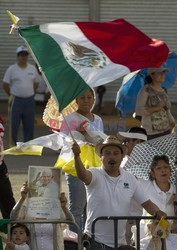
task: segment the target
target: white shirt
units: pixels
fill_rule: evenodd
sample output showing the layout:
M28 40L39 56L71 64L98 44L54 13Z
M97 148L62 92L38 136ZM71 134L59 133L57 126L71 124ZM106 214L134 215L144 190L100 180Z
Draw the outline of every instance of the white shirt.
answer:
M34 248L40 250L53 250L52 245L53 247L53 238L54 232L53 225L51 224L46 224L42 223L44 224L35 224L35 231L34 244Z
M133 216L141 216L143 212L143 210L142 206L133 199L131 200L130 211L130 215ZM128 154L127 156L126 154L122 161L120 167L123 168L124 168L129 158ZM139 180L138 178L137 180Z
M139 184L135 177L126 171L120 168L120 176L116 177L111 177L106 173L102 167L100 168L93 168L88 170L92 172L92 180L90 184L86 186L87 196L87 219L85 227L85 233L91 236L91 226L94 219L101 216L128 216L129 212L130 202L133 197L141 204L148 200L146 196L139 186ZM114 238L113 221L99 221L96 223L95 236L95 240L108 246L114 247ZM124 221L119 221L118 228L118 245L126 244L125 236L125 232L126 220L122 220Z
M55 181L51 180L47 185L42 185L40 182L37 186L36 190L38 194L38 196L46 197L56 199L58 199L59 193L59 186Z
M25 243L24 243L20 245L16 245L15 243L15 250L30 250L29 245Z
M93 136L92 137L92 132L101 131L103 131L103 124L102 120L98 115L94 114L94 119L95 120L91 121L86 117L76 112L74 112L70 115L66 116L66 121L71 131L79 130L80 125L85 121L89 122L88 123L87 129L91 132L88 134L89 133L84 133L85 140L83 140L91 143L96 144L98 143L95 134L95 132ZM69 132L68 128L67 131L65 129L67 128L64 121L64 126L61 126L60 131L65 133L68 134Z
M3 80L3 82L8 83L10 86L10 94L11 94L18 97L26 98L31 96L34 95L34 82L38 82L38 73L34 65L29 64L28 63L26 68L21 68L18 64L14 64L9 67L5 73Z
M157 185L155 181L150 181L140 180L145 193L148 195L150 200L154 203L164 212L169 216L173 216L174 214L174 208L172 200L172 196L176 193L175 189L175 185L173 184L170 185L170 189L166 192L163 192ZM142 214L146 216L147 213L144 209Z

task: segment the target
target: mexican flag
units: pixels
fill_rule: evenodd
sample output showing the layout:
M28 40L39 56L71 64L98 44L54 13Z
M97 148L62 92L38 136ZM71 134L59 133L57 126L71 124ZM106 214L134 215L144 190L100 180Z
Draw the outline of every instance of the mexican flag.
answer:
M35 61L40 67L44 78L52 94L59 105L59 111L61 111L76 97L90 88L105 84L136 70L149 67L158 67L167 59L169 49L163 41L150 38L135 27L123 19L119 19L111 22L92 22L60 23L51 23L27 27L17 29L20 35L26 43Z

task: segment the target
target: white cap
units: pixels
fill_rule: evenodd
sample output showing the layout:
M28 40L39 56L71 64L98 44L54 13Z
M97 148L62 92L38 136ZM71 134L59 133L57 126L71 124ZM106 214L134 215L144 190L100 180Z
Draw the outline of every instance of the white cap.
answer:
M27 48L23 46L20 46L16 49L16 53L17 55L22 52L26 52L29 53Z
M164 72L165 73L169 72L169 69L167 68L161 67L159 68L149 68L148 71L148 75L155 73L159 73Z
M144 134L132 132L119 132L117 135L118 138L120 139L122 136L122 139L128 138L135 139L139 139L145 141L147 141L147 136Z

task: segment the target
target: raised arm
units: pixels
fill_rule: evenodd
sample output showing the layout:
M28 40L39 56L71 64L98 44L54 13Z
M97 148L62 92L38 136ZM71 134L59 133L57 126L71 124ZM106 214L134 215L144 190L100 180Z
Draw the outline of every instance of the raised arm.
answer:
M82 181L87 185L89 185L92 179L92 173L90 171L86 170L80 158L80 153L81 153L79 145L75 142L74 143L72 148L74 155L75 166L78 178Z
M20 199L13 208L11 212L10 217L12 220L23 219L24 219L26 215L26 211L24 211L21 213L20 213L24 202L27 197L28 192L28 188L27 183L28 182L24 183L21 189L21 197Z

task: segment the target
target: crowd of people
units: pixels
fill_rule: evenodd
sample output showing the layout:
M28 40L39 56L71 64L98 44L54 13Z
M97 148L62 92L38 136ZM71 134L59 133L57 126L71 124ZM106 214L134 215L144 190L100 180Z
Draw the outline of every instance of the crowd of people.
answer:
M141 250L161 249L161 241L153 236L154 230L158 225L160 218L176 215L174 205L177 198L174 184L170 182L171 171L170 160L166 154L156 155L152 158L149 173L149 180L140 179L125 170L126 162L131 158L131 154L136 145L169 134L175 126L175 120L170 111L170 102L167 93L161 86L168 68L154 68L149 70L148 76L148 83L141 89L137 98L136 114L141 117L141 127L133 127L126 132L119 132L115 135L108 136L105 140L98 136L92 136L93 123L97 132L104 132L102 118L92 112L96 99L95 92L92 88L86 91L76 98L77 110L66 117L66 122L76 121L76 131L82 134L83 140L94 147L96 154L101 158L102 166L95 168L86 169L80 158L80 148L77 142L73 142L72 150L74 155L74 166L78 177L66 174L66 179L69 191L69 210L67 206L67 199L62 192L59 198L63 212L62 218L76 222L83 232L84 249L92 250L92 222L99 216L131 216L152 215L158 221L149 222L141 220ZM3 88L11 98L10 107L11 128L13 143L17 143L19 124L22 119L24 129L24 141L29 141L33 138L34 116L34 95L38 85L39 79L36 68L28 63L28 50L21 45L17 50L17 63L8 68L3 79ZM3 218L10 218L14 220L21 220L21 222L11 226L11 238L6 243L5 250L16 249L30 250L30 233L27 225L23 225L23 220L27 218L27 209L24 205L29 193L28 183L23 184L21 191L21 199L15 203L6 165L1 155L0 162L0 187L2 191L0 195L0 207ZM95 228L95 250L109 250L114 249L114 229L112 220L97 221ZM44 250L53 249L53 239L54 229L52 224L35 224L32 238L35 239L34 250ZM133 220L120 220L118 224L118 249L135 249L133 238L133 228L137 222ZM49 185L53 187L52 191L57 188L51 177L51 173L44 170L38 174L30 185L32 193L30 195L38 197L43 196L47 189L43 187ZM171 245L177 244L176 228L177 224L175 220L169 222L166 243L166 249L171 250ZM57 250L64 249L62 229L59 225L57 229ZM0 140L1 152L3 149L3 142L4 126L1 118L0 129ZM70 230L77 233L76 228L70 225ZM100 108L102 106L102 95L99 101ZM149 228L148 235L145 234L145 228ZM69 134L64 128L61 132ZM104 94L105 90L96 92ZM83 127L88 126L86 131ZM90 133L86 132L90 128Z

